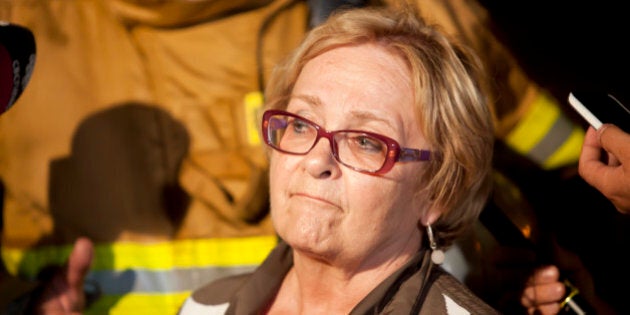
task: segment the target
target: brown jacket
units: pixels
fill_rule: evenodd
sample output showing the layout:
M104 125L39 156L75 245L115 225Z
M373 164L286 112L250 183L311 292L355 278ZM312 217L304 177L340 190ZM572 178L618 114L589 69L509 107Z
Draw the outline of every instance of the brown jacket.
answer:
M418 314L422 315L459 314L474 314L487 315L498 314L498 312L478 298L465 286L438 266L431 262L430 251L422 250L398 271L388 277L366 296L349 314L355 315L364 314ZM292 267L293 261L291 248L285 243L281 242L257 270L253 274L238 275L218 280L198 289L187 299L178 315L224 314L237 315L261 314L274 297L285 276Z

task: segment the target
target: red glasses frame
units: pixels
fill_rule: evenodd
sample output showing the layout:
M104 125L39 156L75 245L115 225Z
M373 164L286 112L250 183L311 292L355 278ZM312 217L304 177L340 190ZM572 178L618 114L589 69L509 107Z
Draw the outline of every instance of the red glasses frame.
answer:
M430 160L431 152L428 150L407 148L401 147L397 141L391 138L372 132L357 130L345 130L327 131L322 127L315 123L305 118L295 114L281 110L268 110L264 112L262 122L262 134L265 143L272 148L280 152L293 155L307 155L322 137L328 139L331 149L332 154L336 161L356 171L369 174L381 175L386 173L392 169L395 163L400 162L405 162L426 161ZM339 158L337 144L334 135L341 132L346 132L361 133L380 140L386 144L387 148L386 157L384 162L378 170L368 170L359 168L345 163ZM310 125L317 131L317 135L311 147L305 152L298 153L284 150L274 145L270 138L270 127L269 119L275 115L279 115L292 117Z

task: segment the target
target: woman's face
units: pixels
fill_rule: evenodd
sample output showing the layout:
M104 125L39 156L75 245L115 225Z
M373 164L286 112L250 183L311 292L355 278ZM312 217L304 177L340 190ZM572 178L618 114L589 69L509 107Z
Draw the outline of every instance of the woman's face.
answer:
M335 264L352 265L358 268L380 263L392 256L415 252L420 244L419 219L426 206L424 198L418 194L417 178L425 166L423 162L397 163L388 173L378 176L361 173L339 164L332 155L329 141L323 137L307 155L289 155L272 150L270 170L271 210L274 225L279 235L298 252ZM351 129L374 132L395 139L402 147L428 149L428 145L421 132L414 110L414 98L409 70L401 58L376 45L364 45L336 48L313 59L306 64L295 85L287 110L317 123L328 131Z

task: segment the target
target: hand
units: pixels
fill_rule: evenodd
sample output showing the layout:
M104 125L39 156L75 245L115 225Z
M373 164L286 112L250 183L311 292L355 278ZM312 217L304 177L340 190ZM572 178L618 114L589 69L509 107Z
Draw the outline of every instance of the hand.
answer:
M584 180L602 193L605 197L609 199L620 212L630 214L630 135L613 125L605 124L597 131L591 127L587 130L579 161L578 171L580 175ZM602 152L602 149L606 152L607 156Z
M524 290L521 296L521 303L527 310L527 314L547 315L552 314L558 314L560 310L560 303L565 295L565 286L559 279L560 275L557 266L550 265L538 269L529 277Z
M75 243L72 251L64 268L54 275L52 279L46 284L43 292L34 308L36 314L82 314L86 302L83 290L83 286L84 280L88 272L92 261L94 250L92 242L86 238L78 238Z

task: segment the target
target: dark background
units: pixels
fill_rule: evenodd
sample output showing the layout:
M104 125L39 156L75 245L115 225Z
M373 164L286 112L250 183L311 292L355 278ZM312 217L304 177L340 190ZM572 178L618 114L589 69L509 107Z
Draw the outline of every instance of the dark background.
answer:
M486 5L497 25L497 32L518 58L524 67L540 84L553 92L567 107L566 98L570 90L583 86L603 89L621 99L625 104L629 104L628 77L630 71L629 26L630 16L629 11L625 9L622 1L617 3L610 0L598 1L520 1L482 0L482 4Z
M630 103L630 50L628 42L630 38L630 11L623 8L623 2L603 1L529 1L481 0L488 10L496 24L495 32L512 51L528 74L542 86L557 97L567 115L586 128L587 123L572 110L567 101L568 92L577 89L592 89L603 90L613 95L628 107ZM592 292L615 310L599 312L603 314L630 314L630 307L627 302L627 286L630 281L630 260L626 252L630 246L630 215L624 215L615 210L607 199L587 184L573 170L544 171L519 160L518 156L500 148L495 155L495 167L507 174L516 182L536 212L539 227L548 237L537 245L540 262L559 264L566 278L579 278L576 270L578 264L574 261L564 261L555 255L549 244L553 239L563 248L576 255L592 277ZM582 286L581 290L586 295L591 288ZM497 238L505 239L503 234Z

